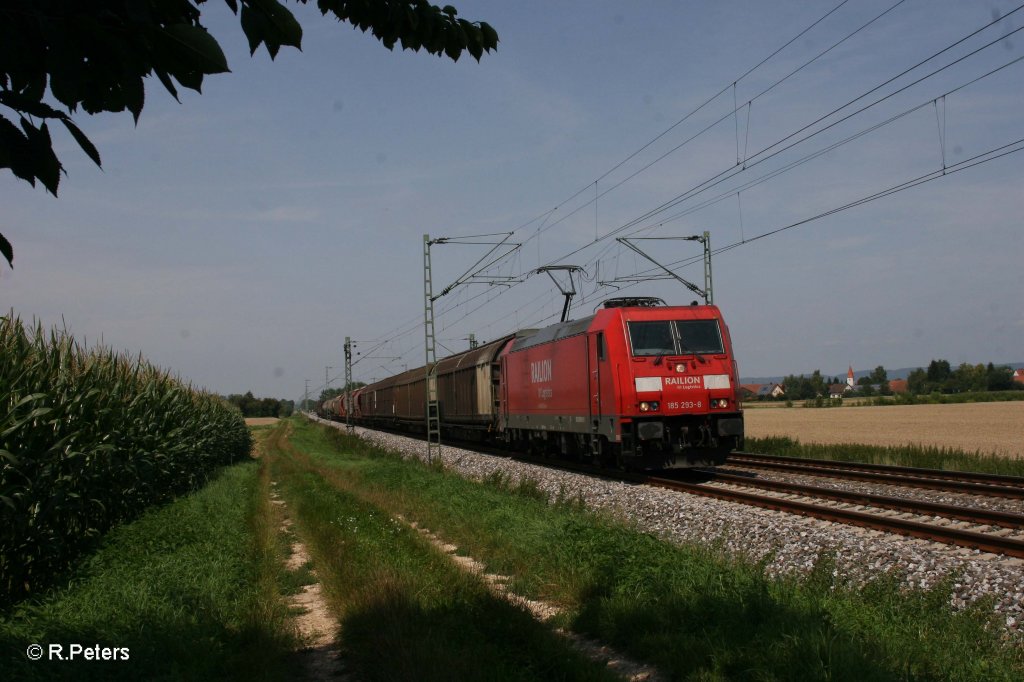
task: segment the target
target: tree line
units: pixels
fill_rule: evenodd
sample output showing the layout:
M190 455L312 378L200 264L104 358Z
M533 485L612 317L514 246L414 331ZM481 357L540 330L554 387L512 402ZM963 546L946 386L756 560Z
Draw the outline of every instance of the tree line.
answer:
M1024 390L1024 384L1013 381L1013 369L1005 365L996 366L992 363L971 365L965 362L954 369L947 359L933 360L927 367L914 369L907 377L907 392L914 395L937 393L947 394L968 392ZM818 369L809 376L786 375L782 383L786 399L791 400L811 399L828 395L830 385L846 383L838 378L823 376ZM887 369L879 365L870 374L858 379L855 390L858 395L892 395Z
M291 400L280 400L272 398L256 398L250 390L244 394L233 394L222 398L239 408L244 417L275 417L282 418L290 416L294 412L295 403Z
M965 363L954 369L947 360L931 360L927 369L919 368L912 371L908 377L908 392L916 394L939 393L956 393L976 391L999 391L1024 389L1024 385L1013 381L1013 369L1008 366L996 366L992 363L972 365Z
M368 385L364 382L358 381L353 381L348 384L347 388L334 388L323 390L321 392L318 401L321 402L328 400L342 394L347 390L354 390Z

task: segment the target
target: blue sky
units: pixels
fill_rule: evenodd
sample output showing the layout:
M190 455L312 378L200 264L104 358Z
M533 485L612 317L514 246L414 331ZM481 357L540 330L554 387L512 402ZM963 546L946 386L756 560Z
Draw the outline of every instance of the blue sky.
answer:
M341 374L343 337L357 341L356 379L368 380L423 363L423 234L448 237L509 232L522 247L486 274L524 280L512 287L467 283L437 301L439 354L465 349L470 332L481 340L556 321L563 301L548 277L525 274L553 262L583 266L588 274L571 316L583 316L616 290L596 283L647 269L614 236L684 236L709 231L713 248L748 242L714 256L714 295L730 326L743 377L926 365L932 357L970 363L1024 361L1024 153L1015 153L762 239L754 238L1024 138L1024 61L1024 30L769 159L776 143L1018 6L1008 1L907 0L824 55L810 60L898 2L851 0L757 69L749 71L841 2L461 2L460 16L490 22L500 34L499 50L476 62L384 49L375 40L308 7L290 5L304 27L303 51L283 50L273 63L263 50L251 58L236 19L221 3L209 2L204 23L222 44L233 73L207 78L201 95L183 90L179 104L153 80L137 127L128 114L74 117L101 150L103 170L96 169L65 134L55 142L67 171L57 199L6 174L0 175L1 230L15 245L15 269L0 268L0 304L26 319L66 327L78 338L139 354L210 391L294 398ZM791 139L791 143L1024 25L1023 10ZM487 252L488 246L446 245L433 248L434 291L450 283ZM617 293L656 295L682 305L694 297L678 283L658 280ZM644 242L663 263L700 255L692 242ZM721 173L736 175L667 211L633 222ZM752 182L818 152L818 156L757 185ZM698 263L677 272L702 284Z

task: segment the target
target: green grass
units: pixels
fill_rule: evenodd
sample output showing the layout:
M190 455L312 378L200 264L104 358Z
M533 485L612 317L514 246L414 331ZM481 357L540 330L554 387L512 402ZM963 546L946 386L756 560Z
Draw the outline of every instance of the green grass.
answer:
M0 643L4 658L2 678L9 680L233 680L276 680L288 678L290 652L295 644L289 632L286 609L277 594L281 559L275 524L266 493L268 479L253 461L223 469L208 486L112 531L95 554L82 563L71 586L20 604L0 618ZM28 660L24 652L30 643L63 644L66 653L71 643L128 649L129 660L114 662Z
M1013 476L1024 476L1024 459L979 452L971 453L955 448L913 445L903 446L876 446L857 444L803 444L796 439L785 436L774 436L763 438L746 437L744 451L815 459L878 464L977 472Z
M925 592L900 590L898 577L880 579L862 588L835 582L827 556L809 578L770 580L761 567L723 558L710 547L677 547L627 526L579 509L570 491L563 497L571 502L552 505L538 499L534 487L494 477L483 485L381 452L335 431L297 422L291 444L309 458L309 467L324 484L385 512L417 520L487 565L490 571L513 576L515 591L564 605L562 623L655 664L674 679L840 679L851 680L944 679L968 680L1019 679L1024 675L1024 652L1001 643L999 630L985 605L955 613L948 605L949 583Z
M491 593L479 578L464 572L416 532L373 504L338 486L334 471L321 469L285 441L271 438L267 445L274 475L296 529L313 558L317 573L335 611L341 615L341 644L344 660L360 680L594 680L615 679L602 665L588 660L570 648L566 641L523 611Z
M299 664L283 593L294 593L313 580L313 567L341 624L340 645L346 665L360 680L475 680L608 679L608 670L576 653L546 625L491 594L477 577L466 574L395 515L420 522L500 574L510 575L515 592L558 603L565 610L556 622L658 666L670 679L831 680L1014 680L1024 677L1024 648L1002 642L988 603L956 613L948 605L950 582L928 591L904 591L897 575L857 587L836 581L830 556L823 556L810 576L775 580L764 576L763 566L722 557L714 547L680 547L584 508L572 490L563 490L551 504L535 482L496 474L480 483L379 450L342 433L294 419L272 430L261 430L263 459L223 469L207 487L114 530L75 574L74 584L19 604L0 618L0 669L3 680L212 679L293 680ZM130 657L126 662L28 662L24 651L30 643L128 648ZM282 563L293 534L306 544L313 563L288 573ZM293 523L290 534L280 531L281 511L270 501L271 477Z

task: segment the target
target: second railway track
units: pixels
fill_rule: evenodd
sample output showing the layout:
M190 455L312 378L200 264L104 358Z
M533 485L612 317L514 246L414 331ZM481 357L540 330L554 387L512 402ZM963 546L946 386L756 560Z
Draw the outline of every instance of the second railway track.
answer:
M726 464L749 469L761 469L820 477L825 477L931 490L1024 500L1024 478L981 473L869 464L826 460L818 460L739 452L729 454Z
M643 484L886 532L1012 557L1024 559L1024 513L986 509L966 504L938 503L876 493L839 490L751 476L736 475L720 469L704 470L712 479L697 483L656 475L626 474L621 478ZM1024 498L1024 480L1010 477L991 477L979 474L840 463L838 467L828 467L832 462L813 460L805 467L800 459L786 458L786 462L776 462L774 457L743 453L741 466L750 466L750 462L763 463L773 470L780 468L796 473L872 482L893 486L920 488L978 495ZM765 492L751 492L741 488L758 488ZM586 471L596 471L588 467L580 467Z
M754 479L726 474L716 474L708 483L693 483L654 476L642 477L644 483L688 493L888 532L1024 559L1024 515L1020 514L925 502L872 494L847 492L776 481ZM756 487L776 494L752 493L736 487ZM974 526L970 529L951 525L951 521L965 522ZM891 511L912 515L917 518L893 515Z
M945 504L863 492L844 491L748 476L737 476L721 470L703 470L713 478L699 484L658 475L616 474L586 466L558 463L559 467L587 473L597 473L647 485L886 532L893 533L1000 555L1024 559L1024 514L962 505ZM912 469L914 476L901 474L906 468L888 467L882 478L867 476L867 481L901 486L900 480L910 478L908 486L992 495L992 488L1015 490L1007 485L993 486L987 484L952 480L953 486L941 486L948 478L928 478L926 473L933 470ZM841 468L817 474L865 481L856 470L848 477L849 469ZM771 494L755 493L736 488L759 488ZM795 466L797 473L807 473L807 468ZM815 460L810 467L817 469L821 463ZM1001 476L1002 482L1019 480ZM962 488L965 483L982 488ZM543 465L551 465L551 460L540 460ZM537 463L533 458L520 458ZM954 523L969 524L966 528ZM935 472L945 474L958 472Z

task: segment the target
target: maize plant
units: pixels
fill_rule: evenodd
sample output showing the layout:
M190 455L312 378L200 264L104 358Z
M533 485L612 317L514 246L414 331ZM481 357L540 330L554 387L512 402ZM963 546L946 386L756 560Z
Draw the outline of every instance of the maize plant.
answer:
M247 456L251 445L249 432L239 411L216 396L192 389L165 371L148 364L141 356L133 358L101 348L85 349L64 332L45 332L40 324L28 330L13 314L0 318L0 606L6 606L51 584L74 568L76 562L111 526L137 516L144 509L200 487L214 469Z

